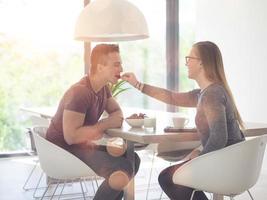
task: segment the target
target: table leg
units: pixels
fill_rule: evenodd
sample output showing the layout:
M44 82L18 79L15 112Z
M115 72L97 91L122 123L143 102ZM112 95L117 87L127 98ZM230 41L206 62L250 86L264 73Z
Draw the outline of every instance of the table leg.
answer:
M224 199L223 195L215 194L213 194L213 200L223 200Z
M124 200L134 200L135 196L134 177L133 179L132 177L132 179L124 190ZM127 150L126 155L127 159L133 164L133 171L135 171L135 165L134 148L134 142L128 141L126 141L127 146Z

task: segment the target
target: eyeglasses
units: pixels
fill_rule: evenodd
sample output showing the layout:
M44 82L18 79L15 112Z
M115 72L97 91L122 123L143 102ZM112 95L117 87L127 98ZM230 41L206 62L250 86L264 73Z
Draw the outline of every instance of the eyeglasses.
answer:
M188 63L190 59L194 59L199 60L201 59L197 57L187 56L185 58L186 63Z

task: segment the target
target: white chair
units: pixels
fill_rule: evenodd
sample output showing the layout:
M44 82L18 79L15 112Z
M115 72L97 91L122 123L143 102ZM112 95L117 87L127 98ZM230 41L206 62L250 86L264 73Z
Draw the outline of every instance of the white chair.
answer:
M32 133L32 128L37 126L44 127L49 127L50 121L51 120L42 117L38 115L31 115L29 118L29 119L31 122L31 126L32 127L28 128L28 131L29 135L31 144L31 148L33 152L33 154L36 154L36 150L34 141Z
M47 128L41 127L33 127L33 133L37 151L39 157L40 165L43 170L46 174L48 176L59 181L56 185L56 187L51 197L52 200L59 184L63 182L64 184L68 182L80 182L81 189L84 200L85 198L85 193L83 188L82 181L89 177L96 177L95 172L82 161L78 158L69 152L50 142L44 138ZM51 184L49 183L41 198L42 199L44 198ZM58 198L59 199L63 191L64 185Z
M32 126L37 126L48 127L50 123L50 120L46 118L42 117L38 115L31 115L29 118L32 123Z
M191 200L193 199L194 193L198 190L229 197L233 200L235 196L247 191L248 191L250 198L253 199L249 189L256 184L261 170L265 149L267 139L267 135L264 135L238 143L216 151L214 151L198 157L186 163L174 172L173 181L176 184L190 187L195 189L191 196Z
M36 155L36 149L34 140L32 130L33 127L37 126L48 127L50 122L49 120L38 115L31 115L29 118L29 119L31 122L32 126L31 128L27 128L28 130L27 132L29 135L30 140L31 144L31 149L33 151L29 153L32 155ZM36 186L30 186L30 184L28 184L36 169L38 165L39 161L37 160L31 171L28 176L23 186L23 188L25 191L34 189L35 191L38 186L42 178L43 174L43 171L40 175L40 178L39 178L37 183ZM35 196L35 193L34 194Z
M160 158L170 163L170 165L174 162L181 160L183 158L193 150L201 145L200 141L189 141L187 142L175 142L158 144L154 145L154 144L148 146L145 150L152 151L152 161L149 175L147 192L146 195L146 200L148 200L152 174L154 164L155 160L155 156ZM160 195L160 199L162 198L163 190Z

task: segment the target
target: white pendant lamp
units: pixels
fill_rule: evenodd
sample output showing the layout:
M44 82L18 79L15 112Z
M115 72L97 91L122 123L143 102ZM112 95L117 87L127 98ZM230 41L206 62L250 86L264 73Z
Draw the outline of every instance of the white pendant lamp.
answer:
M87 42L102 42L123 41L127 41L143 39L148 38L149 36L147 24L144 16L140 10L133 4L126 0L95 0L90 3L84 8L80 14L76 23L75 32L75 39Z

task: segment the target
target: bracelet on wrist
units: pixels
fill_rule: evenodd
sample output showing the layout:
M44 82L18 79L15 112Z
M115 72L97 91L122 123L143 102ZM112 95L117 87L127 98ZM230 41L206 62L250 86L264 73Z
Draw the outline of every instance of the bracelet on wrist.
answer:
M141 91L143 90L144 84L138 81L137 81L134 86L135 88Z
M138 87L139 82L137 81L134 85L135 88L139 88Z
M140 83L140 88L138 89L142 92L144 87L144 83Z
M138 82L137 89L140 90L140 84L142 83Z

